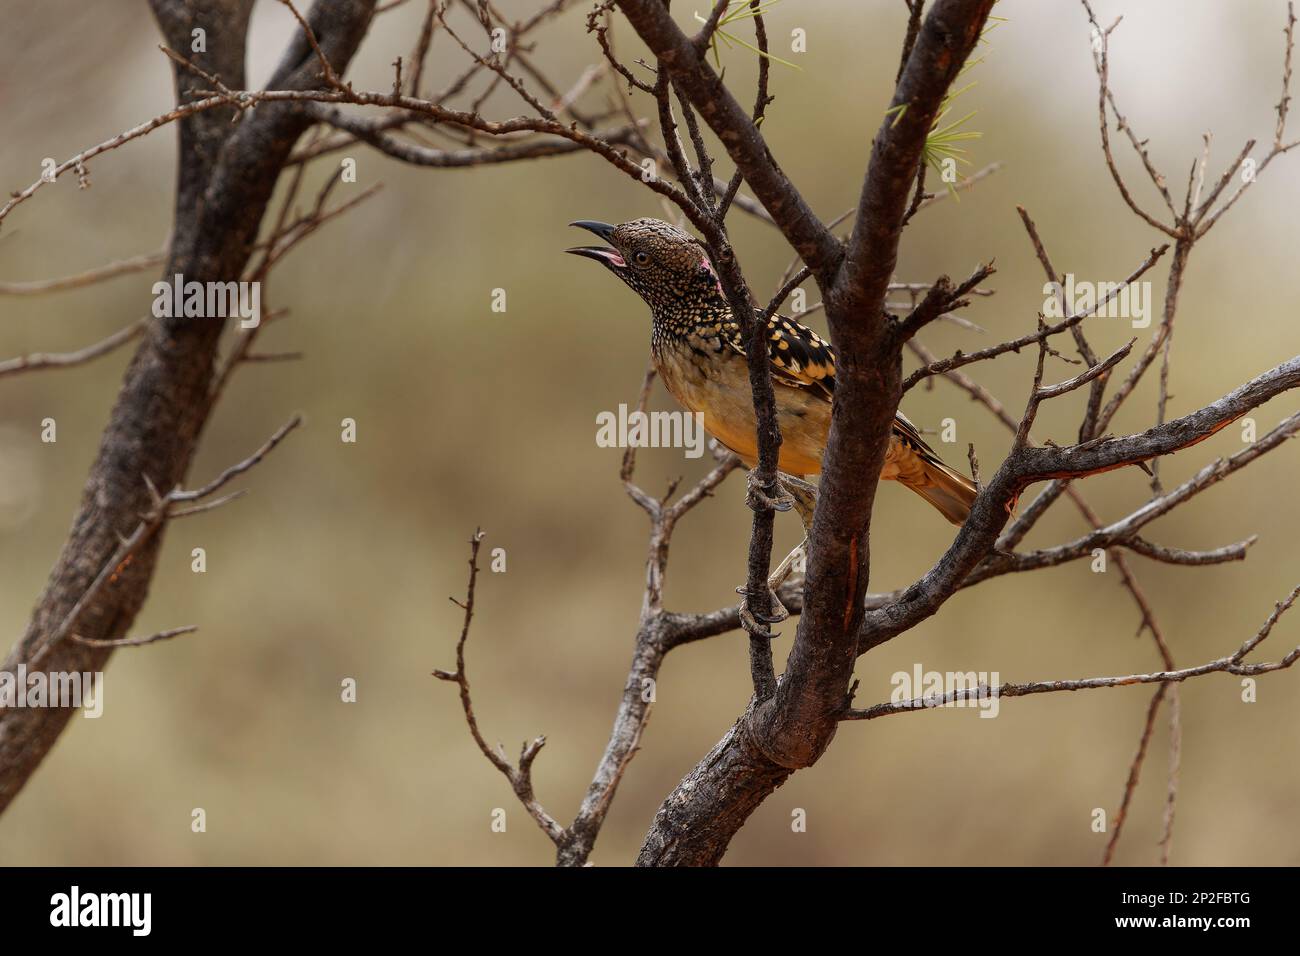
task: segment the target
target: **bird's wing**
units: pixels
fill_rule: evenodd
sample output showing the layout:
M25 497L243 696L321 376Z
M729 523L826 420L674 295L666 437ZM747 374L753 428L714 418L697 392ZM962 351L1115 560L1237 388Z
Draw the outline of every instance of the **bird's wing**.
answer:
M774 382L788 386L803 389L830 402L835 384L835 353L833 347L811 329L783 316L775 315L768 320L766 342ZM742 355L746 354L741 332L737 329L728 340L730 347ZM761 311L756 310L756 315L761 318Z
M804 389L830 402L834 393L836 356L834 348L811 329L783 316L775 315L768 322L767 346L774 381L792 387ZM940 456L923 440L918 428L899 410L892 427L895 438L915 451L923 460L941 464ZM738 329L730 339L730 346L741 354L746 355Z

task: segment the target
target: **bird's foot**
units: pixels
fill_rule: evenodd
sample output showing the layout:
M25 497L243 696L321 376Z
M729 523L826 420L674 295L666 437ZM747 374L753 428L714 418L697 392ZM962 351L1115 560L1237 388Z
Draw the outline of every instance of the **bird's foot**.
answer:
M782 512L790 511L796 505L796 500L782 485L780 478L776 479L774 484L777 491L775 496L769 495L767 489L763 488L759 479L757 469L748 472L747 481L746 503L751 510L772 510Z
M773 638L779 636L770 630L770 625L778 624L788 619L790 615L774 591L769 589L768 600L771 612L761 612L750 608L748 595L745 588L741 587L736 590L742 594L739 610L740 621L745 631L752 635Z
M776 624L788 619L791 615L778 596L778 590L788 579L806 553L807 539L803 543L793 550L769 576L767 581L769 614L752 611L749 607L747 586L741 585L734 590L742 596L739 612L742 624L747 632L762 634L769 637L775 637L766 626Z

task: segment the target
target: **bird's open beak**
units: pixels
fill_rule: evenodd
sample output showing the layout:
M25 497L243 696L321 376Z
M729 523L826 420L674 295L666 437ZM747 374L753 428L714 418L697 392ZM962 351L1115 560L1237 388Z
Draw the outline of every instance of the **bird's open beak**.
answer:
M587 246L567 249L566 252L590 258L601 262L611 268L626 268L626 262L617 250L606 246ZM610 224L597 221L581 220L570 223L571 226L586 229L607 242L612 242L611 237L616 227Z

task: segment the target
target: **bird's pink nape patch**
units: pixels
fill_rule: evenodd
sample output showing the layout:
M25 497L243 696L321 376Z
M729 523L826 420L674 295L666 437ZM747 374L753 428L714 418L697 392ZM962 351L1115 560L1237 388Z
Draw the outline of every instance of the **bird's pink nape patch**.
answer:
M702 257L701 268L712 276L719 294L725 296L724 291L717 273L707 255Z

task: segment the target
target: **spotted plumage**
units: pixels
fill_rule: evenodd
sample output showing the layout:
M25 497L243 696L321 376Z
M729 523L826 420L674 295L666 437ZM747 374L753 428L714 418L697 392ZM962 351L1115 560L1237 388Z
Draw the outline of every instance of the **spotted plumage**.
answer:
M652 312L652 357L669 392L690 411L703 413L705 428L752 467L757 459L756 424L748 375L744 333L733 315L705 248L688 234L658 219L638 219L616 226L590 221L573 223L598 235L610 245L581 247L569 251L601 262L646 301ZM836 351L813 330L784 316L774 314L768 322L766 340L783 440L778 468L791 475L818 475L829 431L835 383ZM905 416L897 413L881 479L896 480L918 493L954 523L964 522L976 493L972 482L943 463Z

